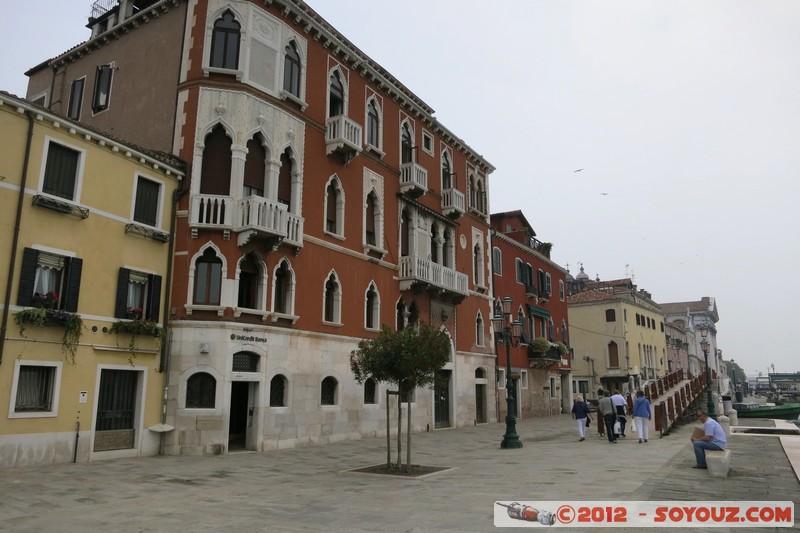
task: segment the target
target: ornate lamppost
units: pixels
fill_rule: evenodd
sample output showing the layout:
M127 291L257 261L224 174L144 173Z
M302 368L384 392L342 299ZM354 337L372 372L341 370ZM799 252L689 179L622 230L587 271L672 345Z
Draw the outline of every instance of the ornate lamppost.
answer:
M708 327L702 324L699 328L701 335L700 346L704 354L706 370L707 398L707 407L708 413L711 418L716 419L712 397L711 384L711 376L708 364L708 353L710 346L707 339L708 331Z
M514 395L512 391L513 383L511 375L510 349L512 345L518 346L520 341L521 325L520 321L512 321L512 299L507 296L502 299L502 315L495 315L492 319L493 327L496 337L501 335L500 339L506 347L506 382L507 404L506 431L501 444L501 448L506 449L522 448L523 444L516 432L516 418L514 414Z

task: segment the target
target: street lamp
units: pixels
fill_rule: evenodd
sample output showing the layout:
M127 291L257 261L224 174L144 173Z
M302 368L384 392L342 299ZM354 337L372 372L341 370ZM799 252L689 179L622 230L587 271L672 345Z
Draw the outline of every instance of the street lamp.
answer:
M512 345L519 346L521 330L521 322L512 320L512 299L507 296L502 299L502 315L495 315L492 321L494 332L496 336L502 335L501 339L506 347L506 381L507 403L506 432L501 443L501 448L506 449L522 448L523 444L516 432L516 417L511 413L514 413L514 396L512 390L513 384L511 374L510 349Z
M584 355L586 356L583 356L583 360L589 362L591 366L591 372L590 376L591 380L591 387L590 391L592 391L593 396L594 394L594 388L595 384L594 379L595 378L594 363L595 359L588 355Z
M710 345L707 339L708 331L708 327L702 324L699 328L701 335L700 346L704 354L706 370L707 398L707 407L709 416L716 420L712 398L711 385L711 376L708 364L708 353Z
M732 381L733 390L734 394L733 395L735 401L740 403L739 393L737 392L736 373L736 368L734 359L731 359L731 368L733 380Z

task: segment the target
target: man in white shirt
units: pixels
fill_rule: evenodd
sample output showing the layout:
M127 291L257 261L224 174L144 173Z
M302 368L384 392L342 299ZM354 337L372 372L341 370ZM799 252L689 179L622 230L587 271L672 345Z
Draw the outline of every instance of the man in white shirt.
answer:
M703 469L707 469L705 454L705 450L725 450L727 443L725 432L718 422L710 417L706 411L702 410L698 413L698 419L704 424L704 436L697 438L692 438L697 464L692 468Z
M620 435L625 437L625 429L627 420L626 417L626 411L627 403L625 399L618 390L614 390L614 395L611 396L611 400L614 407L615 413L617 415L617 419L620 423Z

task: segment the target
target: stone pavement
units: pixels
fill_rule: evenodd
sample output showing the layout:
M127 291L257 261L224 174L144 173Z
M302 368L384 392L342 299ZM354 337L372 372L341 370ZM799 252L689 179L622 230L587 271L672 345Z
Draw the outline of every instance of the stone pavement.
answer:
M578 442L574 421L567 415L519 421L517 428L525 447L508 451L499 448L505 426L501 423L412 435L412 463L454 467L422 479L401 479L387 476L349 473L344 471L386 461L385 438L257 453L247 452L211 457L154 457L0 470L0 531L125 531L183 531L202 532L235 530L281 532L311 531L484 532L493 530L493 503L497 500L537 501L624 500L747 500L800 502L800 485L779 439L791 439L789 446L800 450L800 437L732 435L728 445L734 454L729 478L711 478L706 471L691 469L694 459L689 438L692 426L680 426L661 439L656 435L645 445L630 437L613 446L593 428L585 442ZM707 528L720 533L728 528ZM795 528L800 525L795 509Z

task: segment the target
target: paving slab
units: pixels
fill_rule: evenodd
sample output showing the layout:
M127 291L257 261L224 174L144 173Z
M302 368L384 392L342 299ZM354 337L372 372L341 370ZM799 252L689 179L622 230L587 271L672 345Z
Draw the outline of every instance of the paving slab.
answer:
M495 500L542 501L604 500L608 501L717 500L800 501L800 484L781 441L796 437L732 435L728 443L734 457L728 478L711 478L706 471L691 469L694 458L689 436L692 426L675 427L669 435L640 444L634 436L613 445L595 432L579 443L573 420L567 415L517 421L517 428L524 448L513 450L500 449L505 424L491 424L413 434L411 462L453 468L422 479L405 479L347 472L352 469L380 463L386 460L385 437L310 447L203 457L154 457L0 470L0 531L119 531L124 532L245 530L279 532L310 531L395 532L462 531L492 531Z

